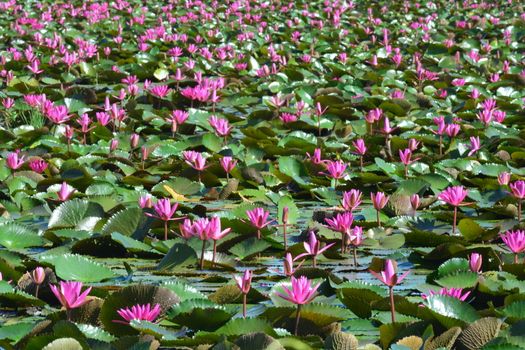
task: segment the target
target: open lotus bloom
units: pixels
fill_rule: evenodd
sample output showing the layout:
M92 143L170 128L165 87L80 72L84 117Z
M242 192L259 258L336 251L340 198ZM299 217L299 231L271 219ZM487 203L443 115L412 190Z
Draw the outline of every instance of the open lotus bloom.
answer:
M113 320L114 323L129 324L133 320L154 322L161 313L161 308L159 304L152 306L148 303L143 305L138 304L127 308L122 308L116 311L121 316L123 320Z

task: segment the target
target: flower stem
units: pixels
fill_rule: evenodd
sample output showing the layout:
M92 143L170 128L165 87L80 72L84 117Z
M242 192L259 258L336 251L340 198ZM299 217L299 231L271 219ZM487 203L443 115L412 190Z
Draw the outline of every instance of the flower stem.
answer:
M453 226L453 234L454 236L456 232L456 228L457 212L457 206L455 206L454 209Z
M515 253L514 256L514 264L518 264L518 253Z
M204 268L204 256L205 250L206 240L203 240L202 248L201 253L200 265L200 269L203 270Z
M39 290L40 285L38 284L37 283L35 293L35 297L38 298Z
M168 223L167 219L164 223L164 239L165 241L168 240Z
M297 309L295 325L294 335L297 336L298 334L299 322L300 320L301 304L299 304L297 305Z
M380 213L379 210L376 209L376 218L378 227L381 227L380 217Z
M261 239L261 230L259 229L257 229L257 239L261 240L259 239Z
M521 216L522 212L521 214L522 208L522 199L518 199L518 211L517 216L518 222L521 222Z
M247 294L245 293L243 293L243 318L246 318L247 310Z
M345 252L345 235L346 234L342 233L341 244L341 254L344 254Z
M66 315L67 321L71 321L71 313L72 309L70 309L66 308Z
M395 323L395 305L394 298L393 287L389 287L390 300L391 308L391 317L392 323Z
M284 248L286 252L287 250L287 224L285 224L287 223L283 224L283 228L284 244Z
M357 247L355 246L353 246L353 255L354 263L354 267L357 267L358 266L357 259Z
M212 264L212 268L216 267L215 266L216 252L217 241L215 239L213 242L213 251Z

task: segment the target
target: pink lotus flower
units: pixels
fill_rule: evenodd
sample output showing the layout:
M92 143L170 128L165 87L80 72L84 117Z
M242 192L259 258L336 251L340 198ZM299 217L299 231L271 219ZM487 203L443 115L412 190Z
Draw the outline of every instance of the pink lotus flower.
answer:
M44 281L46 276L45 271L43 267L36 267L29 275L30 278L36 286L35 293L35 297L38 298L38 297L40 286Z
M313 262L313 267L316 268L316 258L336 243L329 244L322 248L321 247L321 242L317 240L317 238L314 232L310 230L309 237L309 242L303 242L304 247L306 252L301 254L296 257L297 260L304 256L312 256Z
M298 278L291 277L292 286L291 290L286 287L283 287L285 294L281 293L275 293L280 297L297 305L302 305L306 304L310 302L315 298L315 294L320 284L313 286L310 280L306 276L302 276Z
M296 267L298 268L294 268L294 261L299 259L297 257L294 259L291 253L287 252L283 261L283 274L288 277L292 276L299 267L303 264L304 260Z
M58 199L63 202L69 199L72 194L77 190L69 186L65 181L61 184L60 190L57 193Z
M200 180L200 172L207 168L206 163L206 158L204 158L200 152L192 151L184 151L183 153L183 157L186 163L193 168L199 172L199 182Z
M340 232L342 236L341 241L341 254L345 253L345 237L351 233L351 228L353 221L353 216L351 212L346 212L342 213L338 213L335 217L331 218L326 218L325 221L329 226L329 228L337 232Z
M413 210L414 214L414 216L416 212L420 205L420 198L418 194L413 194L412 196L411 194L410 200L411 206Z
M452 123L447 125L445 130L447 135L451 138L457 136L460 130L460 125Z
M141 196L138 201L139 207L143 209L146 208L152 208L153 204L152 201L152 197L150 194L146 194L146 195Z
M382 109L378 108L377 108L370 110L365 116L365 120L370 126L370 134L373 134L373 123L378 121L383 117L383 113Z
M42 284L44 281L46 276L45 275L45 271L43 267L37 267L30 273L30 277L33 282L38 285Z
M110 142L109 147L109 151L110 155L112 153L118 148L119 144L119 140L117 139L112 139Z
M367 149L367 148L363 139L358 139L352 142L355 149L355 151L360 157L360 168L362 171L363 165L363 158L366 153Z
M169 118L168 120L172 123L172 135L173 137L178 128L178 126L182 125L188 118L189 117L189 113L181 110L174 110L176 111L172 111L170 120Z
M66 309L68 320L70 320L70 310L81 306L86 303L86 298L91 290L91 287L87 288L82 294L81 291L83 285L81 282L67 281L60 281L60 288L54 285L50 285L50 289L59 301L64 308Z
M321 150L320 148L316 148L314 151L313 155L311 155L307 152L306 154L308 158L313 164L317 165L325 163L325 160L323 160L321 154Z
M252 276L252 272L249 270L245 270L245 271L242 277L240 276L234 276L237 286L243 295L243 317L246 318L247 304L247 294L249 293L251 286Z
M15 100L12 98L6 98L2 99L2 105L7 109L11 109L15 104Z
M227 174L227 178L229 179L229 175L233 169L234 169L237 164L237 160L234 160L232 157L228 156L223 156L219 161L222 167L226 173Z
M328 160L327 162L326 160L327 168L327 172L322 172L319 174L323 174L330 177L334 179L335 183L334 188L337 187L337 180L345 177L345 171L347 167L347 164L341 160L334 161Z
M106 126L111 120L111 116L106 112L96 112L96 116L97 120L102 126Z
M416 140L416 139L410 138L408 144L408 148L412 151L418 150L417 149L419 145L419 141Z
M514 182L509 185L513 196L518 199L518 211L517 216L518 222L521 222L522 202L525 197L525 181L521 180L519 180Z
M390 300L391 308L391 313L392 323L395 323L395 309L393 289L396 285L401 283L403 279L407 276L410 271L410 269L398 277L393 261L388 258L385 262L384 269L378 273L374 271L370 270L370 273L378 279L384 284L389 287Z
M252 271L248 270L245 270L243 276L234 276L237 286L241 292L241 293L246 294L248 294L250 290L251 286L252 276Z
M508 185L510 181L511 177L511 174L507 172L503 172L498 175L498 183L502 186Z
M261 237L261 230L272 222L272 220L268 221L267 220L270 213L262 208L255 208L251 210L247 210L246 213L249 219L251 224L257 229L257 238L260 239Z
M409 148L408 148L404 150L399 150L399 154L401 162L404 164L405 168L405 178L409 177L408 176L408 166L412 163L418 160L420 158L417 158L413 160L411 159L412 155L412 150Z
M130 136L130 147L133 149L137 148L139 143L140 137L138 134L134 133Z
M372 193L370 194L371 200L375 209L376 209L376 217L378 226L381 226L380 217L380 210L381 210L385 207L389 200L389 196L386 196L385 193L381 192L376 192L378 193Z
M355 227L354 227L350 234L347 235L348 239L348 243L353 246L353 251L354 267L358 267L357 256L357 247L361 245L363 241L363 231L362 227L358 226L357 226Z
M421 295L423 299L427 299L429 296L438 295L445 295L463 301L465 301L470 294L470 291L463 293L463 289L461 288L441 288L439 291L429 290L429 295L423 294Z
M470 150L468 154L469 157L476 153L480 148L481 146L479 137L470 137Z
M384 119L382 132L387 135L391 134L391 133L397 129L397 127L392 127L390 126L390 122L388 117L385 117Z
M138 304L131 307L118 309L117 312L124 320L113 320L113 322L127 325L133 320L154 322L161 313L161 309L160 304L156 304L153 308L150 303L142 305Z
M214 114L209 118L208 122L216 132L217 136L225 138L230 134L233 127L229 125L229 124L228 120L224 119L217 118Z
M462 186L452 186L454 187L449 187L442 192L438 197L441 200L451 205L456 207L462 205L463 200L465 199L468 194L468 191Z
M297 335L299 326L300 314L301 306L310 302L315 298L316 292L320 285L320 283L312 287L312 282L305 276L301 276L298 278L291 276L291 290L286 287L283 287L285 294L278 292L275 294L282 298L297 305L296 321L295 326L295 330L294 334Z
M201 263L200 268L203 269L204 267L204 256L205 244L207 239L213 239L213 246L212 267L215 267L216 253L217 241L221 239L231 232L231 227L224 230L221 229L221 222L219 217L213 217L210 219L198 219L194 224L194 235L198 237L203 240L203 244L201 258Z
M355 152L360 155L363 156L365 153L366 155L367 148L363 139L358 139L352 142L352 143L355 149Z
M352 189L348 191L343 192L343 195L341 203L342 207L347 211L353 212L362 202L362 193L360 190Z
M285 124L291 123L297 121L298 117L294 114L290 113L281 113L279 117L280 120Z
M164 221L164 226L165 230L164 240L168 240L168 222L174 220L178 220L181 218L173 218L173 214L174 215L178 207L178 203L172 204L168 198L164 198L158 200L153 207L157 215L152 214L147 212L146 215L152 217L157 218Z
M482 260L482 255L477 253L472 253L469 257L469 266L471 271L477 273L481 272Z
M438 198L443 201L454 207L453 228L453 234L455 234L456 230L457 213L457 209L460 205L464 205L463 201L468 194L467 190L462 186L452 186L454 187L449 187L439 194Z
M370 270L370 273L380 280L384 284L391 288L392 288L396 285L401 283L402 281L410 271L406 271L405 273L398 277L394 266L394 262L388 258L385 262L384 269L380 273Z
M154 95L160 98L163 98L167 96L171 91L171 89L166 85L157 85L150 88L150 92Z
M17 150L15 152L11 152L7 154L6 161L6 165L12 170L16 170L23 166L25 160L25 156L20 156L20 152L21 151Z
M508 231L504 234L500 234L500 236L503 241L511 251L515 254L514 259L514 263L518 264L518 254L525 252L525 230L517 230L515 231Z
M48 163L45 160L41 159L35 159L29 162L29 166L31 169L31 170L40 174L44 172L47 168L48 167Z

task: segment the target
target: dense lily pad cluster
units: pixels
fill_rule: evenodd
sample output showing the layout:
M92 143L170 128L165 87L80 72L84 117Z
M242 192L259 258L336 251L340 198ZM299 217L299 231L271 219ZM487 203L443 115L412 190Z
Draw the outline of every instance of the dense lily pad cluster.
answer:
M0 347L7 349L359 349L523 349L525 344L525 225L522 220L525 191L525 10L521 1L322 1L256 0L220 1L180 0L160 1L23 1L0 1L0 326Z

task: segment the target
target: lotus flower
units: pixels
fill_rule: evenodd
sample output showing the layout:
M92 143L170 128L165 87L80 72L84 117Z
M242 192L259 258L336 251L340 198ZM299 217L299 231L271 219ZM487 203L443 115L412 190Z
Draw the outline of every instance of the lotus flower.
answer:
M525 252L525 230L518 230L514 231L508 231L504 234L499 235L503 241L507 246L514 254L514 263L518 264L518 254Z
M336 243L333 243L329 244L322 248L321 249L320 243L321 245L320 241L318 241L316 236L314 232L310 230L309 237L309 241L307 242L303 242L303 243L306 253L302 253L295 258L298 259L304 256L312 256L313 262L313 266L315 269L316 265L316 260L317 256L322 254L325 251L335 244Z
M124 320L113 320L113 322L127 325L133 320L154 322L157 318L161 312L160 304L155 304L153 308L150 303L142 305L138 304L131 307L118 309L117 312Z
M385 207L389 200L389 196L386 196L386 194L382 192L379 192L375 193L371 193L370 195L373 205L376 210L376 216L377 224L380 228L381 225L380 216L380 210L381 210Z
M511 177L511 174L507 172L503 172L499 174L498 175L498 181L499 185L504 186L508 185L510 181Z
M311 155L307 152L306 154L308 158L312 163L317 165L322 164L325 162L322 158L321 153L321 149L319 148L317 148L313 151L315 152Z
M345 171L347 167L347 164L340 160L335 161L327 160L326 163L327 172L326 173L322 172L320 173L326 175L334 179L335 183L334 188L338 187L337 186L337 180L345 177Z
M243 295L243 317L246 318L247 304L247 294L249 293L251 286L252 276L252 272L249 270L245 270L245 271L242 277L240 276L234 276L237 286Z
M294 334L297 335L298 333L299 323L300 317L301 305L307 304L313 300L316 296L316 292L320 285L320 283L312 287L312 282L305 276L303 276L296 278L292 276L291 279L291 290L286 287L283 287L285 294L279 292L275 293L280 297L284 299L297 305L296 321L295 326L295 330Z
M420 198L418 194L414 194L410 196L410 201L412 209L414 214L413 214L415 217L415 214L420 205Z
M457 213L457 208L462 205L464 200L468 194L467 190L462 186L452 186L454 187L449 187L439 194L438 198L443 201L454 207L453 228L453 235L456 231Z
M342 207L346 210L351 212L355 210L362 202L362 192L359 190L353 189L349 190L351 191L343 192L343 197L341 203Z
M70 188L66 182L64 181L61 185L60 189L57 193L58 199L63 202L69 199L72 194L76 191L74 188Z
M388 258L385 262L384 269L380 273L370 270L370 273L373 275L383 283L389 287L390 300L391 306L391 313L392 323L396 322L395 321L395 309L393 289L396 285L401 283L403 279L407 276L410 271L411 270L407 271L398 277L393 261Z
M261 230L270 224L273 221L267 221L269 215L269 211L265 211L263 208L255 208L251 210L247 210L246 213L249 219L251 224L257 229L257 238L260 239L261 237Z
M164 198L158 200L153 207L153 208L157 215L152 214L147 212L146 215L152 217L157 218L164 221L164 240L168 240L168 222L174 220L178 220L181 218L173 218L173 214L174 215L178 207L178 203L172 204L168 198Z
M24 164L25 158L24 156L18 156L20 155L20 151L18 150L14 152L10 152L7 156L6 161L6 165L12 170L16 170L20 168Z
M222 167L226 173L227 175L227 179L229 179L230 174L237 164L237 161L232 158L233 157L227 156L223 156L219 161Z
M33 171L40 174L44 172L47 168L48 167L48 163L45 160L41 159L35 159L29 162L29 166L31 169Z
M482 255L477 253L472 253L469 257L469 266L471 271L477 273L481 272L482 260Z
M518 221L521 222L522 201L525 197L525 181L521 180L519 180L514 182L509 185L513 196L518 199Z
M341 246L341 254L344 254L345 250L345 237L350 234L351 228L354 219L351 212L345 212L343 213L339 213L333 218L326 218L325 221L329 226L329 228L337 232L340 232L342 236L341 241L342 239Z
M352 143L355 149L355 151L360 157L360 168L362 171L363 167L363 158L366 153L367 149L367 148L363 139L358 139L352 142Z
M363 231L362 227L358 226L357 226L352 229L352 230L348 237L349 244L351 244L353 248L354 267L357 267L359 265L357 261L357 247L361 245L363 241Z
M77 308L81 306L86 303L86 298L91 290L91 287L87 288L82 294L81 290L83 285L81 282L67 281L60 281L60 288L54 285L50 285L51 290L56 297L64 308L66 309L68 320L71 320L70 310Z

